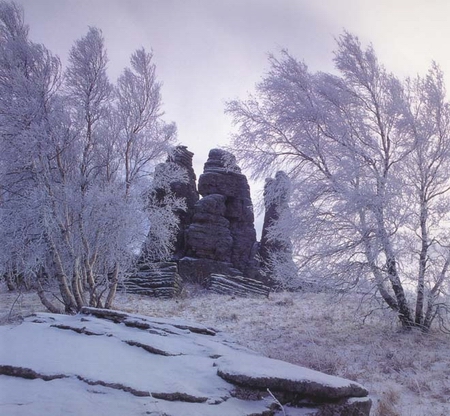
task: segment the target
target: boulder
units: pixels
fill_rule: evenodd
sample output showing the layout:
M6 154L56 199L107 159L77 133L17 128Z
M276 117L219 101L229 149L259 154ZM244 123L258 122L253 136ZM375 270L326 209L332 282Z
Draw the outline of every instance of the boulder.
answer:
M279 360L253 355L245 355L245 361L238 355L236 356L222 357L217 360L218 374L227 381L246 387L262 390L269 389L272 393L281 392L296 396L300 399L308 398L313 401L332 400L354 397L368 397L368 391L360 384L334 376L327 375L317 371L305 368L300 368L296 365Z

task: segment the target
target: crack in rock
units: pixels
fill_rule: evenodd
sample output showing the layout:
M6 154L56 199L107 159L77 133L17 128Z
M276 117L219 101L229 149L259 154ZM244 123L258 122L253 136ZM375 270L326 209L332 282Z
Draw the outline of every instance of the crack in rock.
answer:
M133 388L119 383L111 383L100 380L91 380L78 375L77 374L77 379L87 384L92 386L99 385L105 387L111 388L117 390L121 390L129 393L135 396L140 397L150 397L151 393L147 391L139 390Z
M41 379L45 381L49 381L57 379L68 378L68 376L63 374L47 375L39 373L31 369L22 367L18 367L9 365L0 365L0 375L4 375L14 377L16 377L33 380L36 379Z
M80 312L81 314L88 315L92 315L96 317L110 320L116 323L123 323L127 326L145 330L153 329L155 325L169 325L181 330L187 330L193 333L212 336L216 336L216 331L210 328L186 324L174 323L161 323L143 319L137 320L136 318L132 319L125 313L111 310L88 307L83 307ZM171 333L169 329L164 328L164 331Z
M154 398L169 401L179 401L193 403L204 403L209 399L206 397L200 397L194 396L184 393L179 392L169 393L164 393L161 392L157 393L153 393L150 395Z
M79 328L61 324L54 324L49 327L51 327L64 330L70 330L75 332L79 334L84 334L90 336L97 336L106 335L103 333L99 333L88 330L86 327Z
M184 330L188 330L193 333L205 335L214 336L216 335L216 331L213 330L209 328L204 328L192 326L191 325L171 324L176 328Z
M174 354L157 348L149 345L140 343L140 342L129 340L124 340L123 342L131 346L133 346L141 348L145 350L150 353L158 355L167 356L174 356L185 355L180 353L178 354Z
M140 390L125 385L120 383L113 383L100 380L92 380L79 375L74 375L77 379L91 386L100 386L123 391L138 397L154 397L152 398L168 401L178 401L192 403L203 403L207 402L208 398L195 396L186 393L178 392L167 393L161 392L156 392L152 393L148 391ZM57 379L69 378L72 376L61 374L48 375L40 373L28 368L12 366L10 365L0 365L0 375L4 375L13 377L17 377L31 380L40 379L46 381L51 381Z

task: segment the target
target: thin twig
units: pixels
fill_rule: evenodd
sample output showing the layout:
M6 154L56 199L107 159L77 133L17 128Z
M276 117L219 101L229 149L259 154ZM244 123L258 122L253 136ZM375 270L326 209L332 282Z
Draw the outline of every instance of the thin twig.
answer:
M281 409L283 413L283 416L286 416L286 413L283 406L280 402L272 393L268 387L267 390L267 391L272 398L275 402Z
M22 295L22 291L20 290L19 289L19 293L18 295L14 301L10 309L8 317L8 320L11 320L11 317L13 309L15 305L18 301L19 299Z

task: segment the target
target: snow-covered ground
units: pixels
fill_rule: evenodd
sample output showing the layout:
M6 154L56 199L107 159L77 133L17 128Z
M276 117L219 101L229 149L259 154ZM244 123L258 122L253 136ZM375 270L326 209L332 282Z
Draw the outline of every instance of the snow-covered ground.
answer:
M405 333L398 330L394 317L387 311L373 310L373 305L361 304L361 299L355 295L343 298L328 293L283 293L271 294L269 298L239 298L212 294L191 286L181 298L172 300L160 300L129 294L119 294L114 305L115 309L157 317L176 317L198 322L228 333L239 343L265 355L359 382L369 389L374 403L372 415L377 416L442 416L450 414L450 361L449 336L434 331L426 336L418 332ZM0 318L3 322L18 315L24 315L34 311L44 310L34 294L28 293L19 296L0 287Z

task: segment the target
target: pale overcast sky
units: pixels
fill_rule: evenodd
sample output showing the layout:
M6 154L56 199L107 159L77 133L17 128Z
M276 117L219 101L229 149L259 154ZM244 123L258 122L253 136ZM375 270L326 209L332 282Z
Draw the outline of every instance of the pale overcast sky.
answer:
M86 34L88 26L95 26L103 30L110 61L108 70L113 81L128 63L130 54L137 48L153 49L158 78L163 84L162 92L167 121L175 121L178 126L179 141L195 153L194 159L196 172L200 174L209 149L226 144L231 130L231 120L223 112L225 101L235 98L244 98L267 69L267 54L286 48L296 57L305 61L312 70L332 71L332 52L335 46L335 38L345 29L359 36L364 45L371 41L379 57L388 69L401 76L424 74L433 59L437 61L446 74L450 86L450 0L176 0L15 0L25 8L25 20L30 26L30 36L33 41L44 44L64 61L73 42Z

